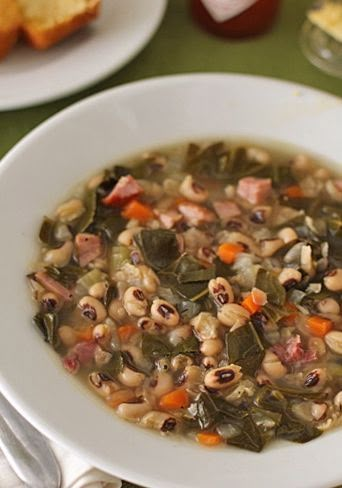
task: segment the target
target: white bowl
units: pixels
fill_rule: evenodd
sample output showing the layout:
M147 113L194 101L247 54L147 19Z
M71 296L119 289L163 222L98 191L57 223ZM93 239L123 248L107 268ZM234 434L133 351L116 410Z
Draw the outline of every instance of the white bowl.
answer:
M1 323L0 388L17 409L43 433L73 450L97 467L150 488L254 487L301 488L330 487L342 483L342 468L340 462L340 447L342 443L342 430L333 431L305 445L282 442L274 443L258 455L233 448L206 449L189 442L162 437L120 420L75 379L64 372L58 359L44 343L30 321L33 310L24 276L37 250L37 232L43 214L51 212L73 185L104 166L146 149L192 139L243 136L294 144L328 159L338 168L342 161L342 102L338 98L301 86L258 77L214 74L167 77L130 84L91 97L61 112L33 131L8 153L0 165L0 226L1 232L0 283Z

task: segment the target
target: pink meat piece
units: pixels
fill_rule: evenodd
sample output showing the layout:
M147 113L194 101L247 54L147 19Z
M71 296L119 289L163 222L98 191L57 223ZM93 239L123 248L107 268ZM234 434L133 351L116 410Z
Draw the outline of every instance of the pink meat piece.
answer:
M246 200L250 203L254 205L263 203L266 200L270 193L272 188L272 181L268 178L264 178L246 177L239 180L237 188L237 194L242 198Z
M178 205L178 209L185 219L189 224L195 226L199 225L203 223L212 222L216 220L216 217L214 213L205 207L196 204L191 202L183 202Z
M228 200L219 200L213 202L213 206L217 214L222 221L225 222L229 221L232 218L240 215L241 214L241 210L240 209L236 203Z
M277 344L272 347L272 351L278 356L280 360L283 364L290 365L296 363L304 363L313 361L317 359L317 355L315 351L311 351L309 350L305 351L302 346L301 339L299 335L291 337L285 344Z
M333 182L338 191L341 191L342 193L342 179L336 179L334 180L333 181Z
M158 218L163 225L166 229L170 229L174 227L174 225L182 219L182 215L174 210L171 210L163 212L156 210L155 212L158 217Z
M56 294L66 301L70 301L73 299L73 295L71 291L55 280L51 277L45 272L41 271L35 273L35 277L38 282L47 290Z
M120 206L133 198L138 196L143 193L143 189L135 179L131 175L127 175L120 178L116 184L113 189L102 201L105 205L112 206Z
M96 235L88 233L78 233L75 238L75 245L80 266L83 267L87 265L92 261L102 255L102 245L100 237Z
M94 355L97 344L93 341L89 342L83 341L76 344L68 353L62 360L63 365L69 373L74 374L79 370L80 366L90 363L94 359Z

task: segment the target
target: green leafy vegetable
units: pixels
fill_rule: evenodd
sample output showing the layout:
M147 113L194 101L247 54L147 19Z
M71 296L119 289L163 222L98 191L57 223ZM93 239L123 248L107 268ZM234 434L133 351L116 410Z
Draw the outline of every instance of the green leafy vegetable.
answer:
M142 346L141 344L143 354L145 358L153 361L159 358L171 355L172 349L171 345L167 341L163 336L159 336L145 333L142 338Z
M278 279L276 275L271 271L260 268L257 273L256 282L255 286L263 291L267 294L267 298L269 302L273 304L281 307L284 305L286 298L286 292L284 287L280 284Z
M241 366L243 373L253 376L259 368L261 364L265 354L264 348L260 339L252 323L248 323L248 324L233 331L227 333L225 337L226 341L227 354L230 362Z
M174 347L173 351L173 355L181 354L190 355L195 354L199 352L199 343L197 339L193 335L188 338L182 341Z
M55 266L49 266L45 268L46 273L52 278L59 282L63 285L69 288L75 284L78 280L85 272L82 268L76 265L69 265L62 268Z
M239 434L231 438L227 441L229 445L232 445L255 452L260 452L263 448L265 443L261 434L252 417L253 416L249 416L244 419L242 427Z
M110 285L107 290L105 295L103 299L103 304L104 302L105 307L108 307L110 303L113 299L117 298L118 292L117 287L114 285Z
M74 227L75 233L79 233L85 231L93 222L96 210L96 192L92 190L87 192L83 200L85 207L85 211L78 220Z
M208 268L196 270L180 273L178 276L178 281L181 283L199 282L204 281L208 281L213 278L215 277L215 271L213 267L209 267L211 268Z
M281 425L276 429L276 436L295 442L301 443L305 443L321 435L323 433L310 423L301 422L292 416L288 411L283 414Z
M45 244L50 247L55 248L61 245L61 243L57 240L55 236L56 222L51 219L47 217L44 217L39 233L39 239Z
M188 322L201 311L201 304L197 302L195 302L188 300L183 300L179 302L177 302L176 307L178 311L181 316L183 322Z
M288 402L285 396L277 389L266 386L259 388L254 399L254 402L256 406L275 412L283 412L287 408Z
M175 232L165 229L143 229L140 233L135 236L135 240L143 255L146 263L154 269L159 270L164 269L171 265L175 261L177 260L180 255L179 247L176 234Z
M45 313L47 314L38 313L33 317L33 321L43 335L45 341L55 348L58 346L59 342L58 338L57 331L59 324L59 319L57 313Z
M108 376L112 379L115 380L118 374L123 370L124 364L124 359L123 355L121 351L114 351L113 353L112 351L112 356L109 362L101 368L101 372L105 373Z

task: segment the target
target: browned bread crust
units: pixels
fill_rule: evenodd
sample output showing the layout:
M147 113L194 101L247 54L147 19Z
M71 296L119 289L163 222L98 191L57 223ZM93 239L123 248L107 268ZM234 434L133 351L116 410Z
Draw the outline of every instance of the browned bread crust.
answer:
M12 0L0 0L0 59L6 56L16 42L19 34L19 30L22 20L20 11L18 5Z
M100 0L92 0L83 12L65 21L47 28L41 25L36 21L31 21L24 19L22 26L22 32L31 45L37 49L43 50L48 48L71 34L98 16L100 7Z

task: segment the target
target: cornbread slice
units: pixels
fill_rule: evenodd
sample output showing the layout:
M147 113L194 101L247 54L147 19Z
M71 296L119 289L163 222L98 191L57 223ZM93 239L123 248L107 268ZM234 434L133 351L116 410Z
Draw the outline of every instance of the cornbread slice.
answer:
M17 0L22 12L23 19L22 30L28 41L37 49L45 49L58 42L89 22L99 14L100 0Z
M336 39L337 41L342 42L342 3L327 0L320 7L309 10L308 15L309 20L314 24L327 33Z
M0 59L4 57L9 52L12 47L16 42L19 34L19 30L21 23L21 14L19 8L17 4L14 0L0 0Z

